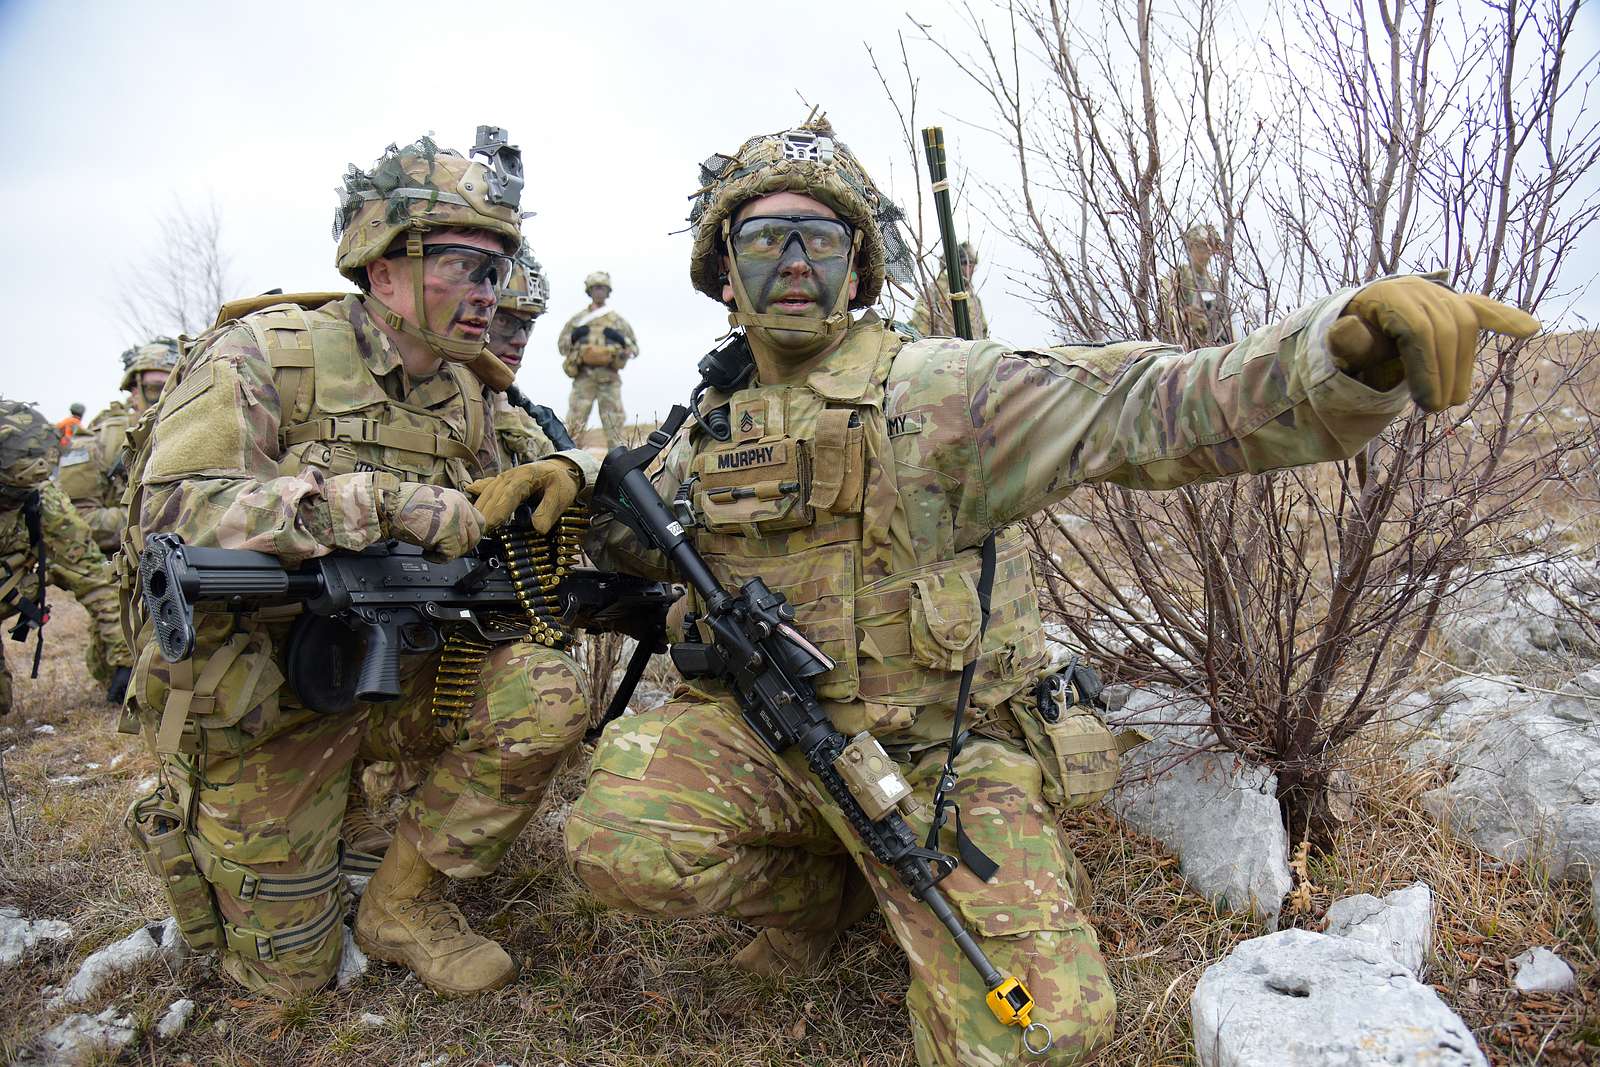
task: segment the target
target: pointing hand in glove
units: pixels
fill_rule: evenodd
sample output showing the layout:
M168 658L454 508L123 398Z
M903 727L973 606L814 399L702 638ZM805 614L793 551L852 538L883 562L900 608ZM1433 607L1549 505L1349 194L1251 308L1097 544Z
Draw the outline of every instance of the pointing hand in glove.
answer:
M1436 412L1468 399L1479 332L1486 331L1519 338L1531 337L1539 328L1539 322L1522 310L1478 294L1459 293L1422 277L1407 277L1381 280L1364 287L1352 298L1329 331L1328 344L1335 362L1341 369L1374 388L1386 390L1405 380L1415 403L1425 411Z
M515 467L495 476L476 480L466 487L467 492L477 496L476 505L483 516L486 528L494 528L509 520L520 503L538 501L532 519L535 530L544 534L552 528L562 512L572 505L582 487L582 476L575 465L560 459L549 459Z

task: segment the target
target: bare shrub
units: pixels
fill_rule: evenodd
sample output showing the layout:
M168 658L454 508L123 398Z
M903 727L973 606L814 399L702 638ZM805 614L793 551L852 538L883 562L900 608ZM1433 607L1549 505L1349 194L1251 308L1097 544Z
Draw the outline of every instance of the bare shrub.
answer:
M202 206L177 203L161 219L159 240L151 251L127 271L122 289L121 315L124 325L139 339L183 333L195 336L210 326L220 305L235 296L228 257L223 248L221 219L214 202Z
M964 6L961 34L920 27L923 40L984 94L1016 169L986 184L991 221L1032 255L1032 270L1014 280L1072 341L1161 335L1160 286L1191 223L1214 221L1226 248L1217 281L1241 332L1275 322L1303 301L1395 272L1444 270L1455 286L1556 315L1575 289L1562 270L1600 206L1590 168L1600 159L1600 122L1582 106L1598 70L1593 56L1572 56L1576 2L1447 4L1434 0L1375 0L1350 6L1299 0L1251 47L1227 46L1228 5L1205 0L1178 18L1144 0L1107 0L1070 8L1053 0L1020 0L986 9ZM1565 485L1595 442L1593 418L1561 417L1562 398L1591 375L1597 346L1586 336L1571 344L1485 343L1469 401L1437 416L1403 416L1350 462L1151 494L1093 485L1034 523L1049 618L1119 679L1165 681L1209 700L1220 744L1276 770L1285 820L1296 839L1328 840L1327 786L1343 746L1399 694L1451 597L1501 553L1546 488Z

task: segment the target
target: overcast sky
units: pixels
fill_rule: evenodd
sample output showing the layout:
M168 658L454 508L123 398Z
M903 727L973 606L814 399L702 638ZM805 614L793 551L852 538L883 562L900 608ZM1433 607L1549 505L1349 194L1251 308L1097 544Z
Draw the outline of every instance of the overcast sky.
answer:
M38 402L52 419L81 399L92 415L117 395L121 350L135 340L119 317L119 279L149 253L161 216L177 204L218 207L238 293L346 288L332 266L334 190L347 163L370 164L386 145L431 132L442 145L466 150L479 123L503 125L525 152L527 236L551 277L553 305L535 329L521 383L529 394L564 411L568 386L554 349L558 325L585 304L580 279L594 269L611 271L614 305L636 327L642 354L623 375L631 415L646 417L687 396L697 359L725 329L725 311L689 288L684 220L699 161L752 135L796 124L816 102L883 185L906 168L892 113L867 62L863 41L892 53L907 10L953 34L961 24L945 0L811 0L804 4L607 2L349 3L295 0L117 3L0 1L0 124L11 159L0 180L11 236L0 273L10 324L0 394ZM1006 177L996 144L963 120L984 117L968 89L926 50L912 52L923 64L922 119L943 122L958 166ZM962 220L986 255L978 281L995 333L1021 343L1053 341L1045 319L1006 291L1005 271L1024 261L976 217Z

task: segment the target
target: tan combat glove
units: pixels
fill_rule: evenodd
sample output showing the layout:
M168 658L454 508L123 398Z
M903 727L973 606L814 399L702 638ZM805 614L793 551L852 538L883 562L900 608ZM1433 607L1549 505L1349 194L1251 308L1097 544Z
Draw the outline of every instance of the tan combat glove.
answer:
M562 459L549 459L515 467L498 475L474 481L465 490L477 497L477 506L488 528L497 527L510 519L517 506L525 501L538 501L532 517L533 528L540 533L547 533L555 524L560 514L573 503L582 487L582 475L574 464Z
M485 525L482 517L463 493L452 488L402 481L396 489L386 489L380 494L379 514L385 535L423 548L449 559L457 558L474 548L481 539Z
M1425 411L1436 412L1468 399L1479 331L1487 331L1520 338L1530 337L1540 328L1537 320L1522 310L1478 294L1458 293L1419 276L1381 280L1365 287L1352 298L1329 331L1328 344L1335 362L1341 369L1376 389L1388 390L1405 380L1415 403Z

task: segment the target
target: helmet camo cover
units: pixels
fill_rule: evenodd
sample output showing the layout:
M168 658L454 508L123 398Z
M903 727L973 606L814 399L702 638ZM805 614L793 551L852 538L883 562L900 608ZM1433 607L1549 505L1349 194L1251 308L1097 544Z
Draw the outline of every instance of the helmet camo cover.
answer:
M41 412L32 406L21 402L0 398L0 488L16 490L32 490L48 480L55 468L59 457L59 438L57 432Z
M689 217L694 236L690 275L695 288L720 302L722 298L722 225L747 201L785 190L807 194L822 201L863 234L857 265L859 287L851 308L869 307L879 298L886 275L906 289L915 284L911 252L899 228L905 213L877 189L857 158L836 135L825 116L812 116L798 128L752 137L734 155L714 154L700 165L700 187L694 195Z
M175 365L179 356L179 342L172 337L157 337L143 344L132 346L124 351L121 356L123 371L120 388L127 392L135 387L139 375L147 371L163 371L170 372Z
M359 284L365 283L365 266L384 255L402 233L453 228L485 229L499 236L508 252L521 244L520 200L523 178L520 150L506 142L504 130L497 127L480 126L471 159L439 146L427 135L403 147L391 144L368 171L351 164L343 179L332 234L339 241L335 264L342 274Z

